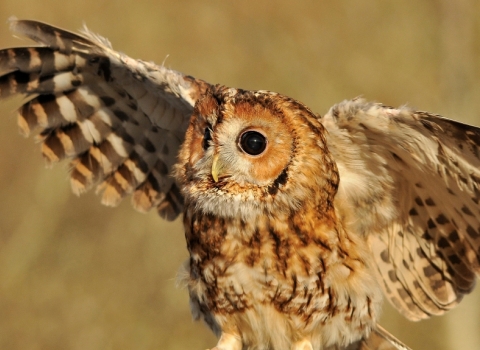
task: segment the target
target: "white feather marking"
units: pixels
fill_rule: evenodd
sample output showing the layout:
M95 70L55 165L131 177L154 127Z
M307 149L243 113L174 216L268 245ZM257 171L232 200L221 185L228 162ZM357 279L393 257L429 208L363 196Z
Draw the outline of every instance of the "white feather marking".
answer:
M98 143L103 140L102 139L101 135L98 131L95 126L89 119L85 119L84 121L78 123L83 135L88 142L90 143L94 143L94 142Z
M94 91L92 91L89 87L85 86L84 86L77 88L76 92L81 95L85 102L91 106L96 109L102 105L100 100Z
M107 139L110 143L116 152L116 153L122 157L128 157L128 153L124 146L124 142L122 138L117 135L113 133L112 133L108 135Z
M83 80L81 75L75 76L70 72L66 72L64 73L57 74L53 77L54 87L54 91L58 92L68 90L72 88L72 81L74 77L77 79Z
M81 56L77 55L75 55L75 65L76 69L78 67L84 67L86 64L87 63L86 59Z
M64 95L61 95L56 98L56 102L59 107L60 112L63 118L68 121L72 123L76 121L77 119L77 113L74 105L70 99Z
M63 54L58 52L54 52L54 66L57 71L61 71L67 68L70 64L69 56L67 56Z

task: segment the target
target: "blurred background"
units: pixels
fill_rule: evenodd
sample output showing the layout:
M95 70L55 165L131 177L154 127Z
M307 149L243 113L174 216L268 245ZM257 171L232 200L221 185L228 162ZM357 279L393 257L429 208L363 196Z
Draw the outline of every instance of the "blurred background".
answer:
M339 1L233 1L211 0L158 1L46 0L39 1L1 0L0 6L0 47L23 45L29 42L13 38L6 23L9 16L42 20L75 31L85 22L90 29L110 39L114 48L136 58L151 60L211 82L244 88L274 90L298 99L323 115L333 103L360 95L393 106L405 104L480 126L480 1L469 0ZM116 209L102 207L93 192L78 198L70 193L66 163L47 171L39 154L39 145L18 135L14 113L18 100L0 104L0 159L0 349L203 349L213 347L216 341L205 326L190 319L187 291L176 288L175 278L178 267L187 257L181 222L166 223L153 213L146 215L135 212L127 200ZM386 304L382 321L383 326L415 349L457 349L472 350L480 348L480 289L447 315L418 323L407 322Z

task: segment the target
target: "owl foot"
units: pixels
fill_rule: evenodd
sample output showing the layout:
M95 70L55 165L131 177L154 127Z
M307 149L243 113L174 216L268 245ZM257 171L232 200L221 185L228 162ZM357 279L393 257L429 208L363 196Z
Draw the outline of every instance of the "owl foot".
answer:
M241 339L238 335L234 335L226 333L222 333L220 338L216 346L210 350L242 350L242 343Z
M303 340L296 342L293 344L291 349L294 350L314 350L310 341L306 339L303 339Z

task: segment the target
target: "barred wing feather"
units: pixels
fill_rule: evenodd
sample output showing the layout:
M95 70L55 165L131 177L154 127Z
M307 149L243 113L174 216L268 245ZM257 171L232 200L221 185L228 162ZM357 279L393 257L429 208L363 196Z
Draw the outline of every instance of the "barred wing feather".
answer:
M24 94L27 100L19 110L18 123L23 134L27 135L36 130L42 143L42 153L49 163L54 163L66 158L71 159L71 182L74 193L80 194L96 184L104 204L115 206L128 194L133 194L133 205L139 210L146 211L156 207L161 215L169 220L174 218L182 211L182 197L169 173L175 162L178 149L183 141L195 101L207 87L207 83L155 64L133 59L113 50L109 42L85 29L81 36L37 21L11 19L11 29L36 41L43 46L5 49L0 51L0 99L16 94Z
M442 314L456 305L464 295L472 290L480 270L480 129L447 119L440 116L404 108L395 109L357 99L334 106L322 120L329 132L330 148L336 159L340 175L340 185L336 203L339 212L346 220L350 229L362 234L368 239L385 293L394 306L412 321Z

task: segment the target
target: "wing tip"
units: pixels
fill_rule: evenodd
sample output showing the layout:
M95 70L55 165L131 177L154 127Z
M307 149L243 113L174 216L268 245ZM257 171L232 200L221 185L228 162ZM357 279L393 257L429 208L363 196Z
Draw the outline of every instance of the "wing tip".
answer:
M7 20L7 25L8 23L11 31L15 31L15 27L17 24L19 20L18 19L16 16L12 15Z
M28 32L30 28L33 24L41 24L41 22L39 22L31 20L22 20L17 18L17 17L13 15L8 18L7 23L9 26L10 31L16 34L20 34L28 36Z

